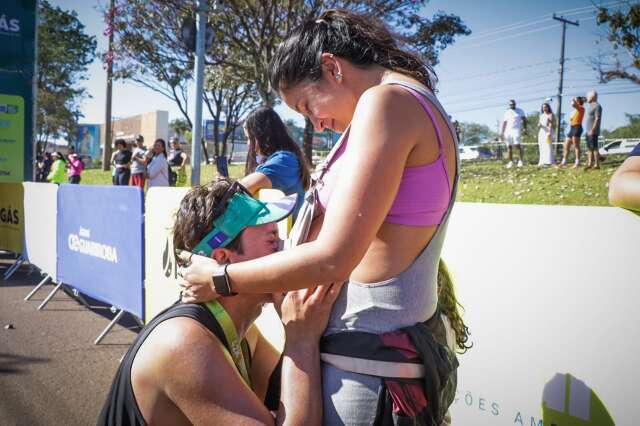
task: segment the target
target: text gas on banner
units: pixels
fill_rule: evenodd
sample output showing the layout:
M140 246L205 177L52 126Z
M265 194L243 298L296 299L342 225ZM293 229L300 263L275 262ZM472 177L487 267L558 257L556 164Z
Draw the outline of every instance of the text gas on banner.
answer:
M24 192L22 183L0 183L0 249L8 250L17 254L22 254L23 250L24 230Z

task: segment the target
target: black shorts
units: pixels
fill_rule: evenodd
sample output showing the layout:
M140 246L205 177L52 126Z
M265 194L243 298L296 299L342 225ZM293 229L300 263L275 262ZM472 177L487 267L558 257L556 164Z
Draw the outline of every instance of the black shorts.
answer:
M590 135L588 133L586 136L586 140L587 148L591 150L595 150L598 149L598 140L599 134L595 133Z
M578 139L581 137L583 130L582 125L580 124L578 125L572 125L569 132L568 137L577 137Z

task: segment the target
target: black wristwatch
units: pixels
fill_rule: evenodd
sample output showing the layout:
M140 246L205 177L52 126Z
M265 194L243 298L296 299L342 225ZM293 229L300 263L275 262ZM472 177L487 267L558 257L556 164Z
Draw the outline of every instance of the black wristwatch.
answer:
M215 290L218 295L226 297L235 295L238 293L232 292L230 283L227 271L228 264L226 264L221 266L213 273L212 278Z

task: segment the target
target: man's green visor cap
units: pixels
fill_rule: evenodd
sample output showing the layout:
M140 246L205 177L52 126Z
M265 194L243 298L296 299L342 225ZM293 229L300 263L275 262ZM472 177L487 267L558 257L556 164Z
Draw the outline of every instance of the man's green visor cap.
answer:
M192 251L193 253L209 257L214 249L224 247L236 238L245 228L279 221L290 215L296 206L297 194L286 196L276 201L262 202L242 192L236 192L229 201L223 214L213 221L214 227Z

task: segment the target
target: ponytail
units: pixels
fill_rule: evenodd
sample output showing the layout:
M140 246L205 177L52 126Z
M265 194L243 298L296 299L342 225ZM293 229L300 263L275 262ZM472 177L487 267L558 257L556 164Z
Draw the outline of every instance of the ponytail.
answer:
M461 304L457 301L454 289L453 281L446 263L440 258L438 272L438 303L441 313L447 317L454 331L455 335L456 345L460 353L464 353L473 346L467 343L470 334L468 328L464 323L460 314L458 307L463 308Z

